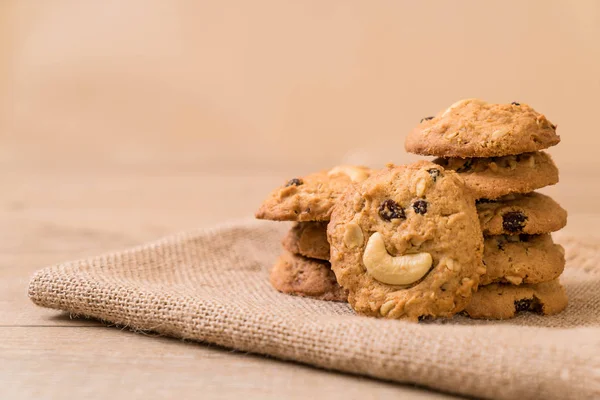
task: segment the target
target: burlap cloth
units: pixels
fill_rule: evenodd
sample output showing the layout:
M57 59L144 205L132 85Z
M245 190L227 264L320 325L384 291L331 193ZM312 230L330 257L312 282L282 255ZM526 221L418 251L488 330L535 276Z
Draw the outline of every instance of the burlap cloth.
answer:
M453 393L490 398L542 398L546 399L589 398L600 396L600 269L599 242L577 238L557 236L567 251L568 264L562 279L571 300L567 310L556 316L521 315L513 320L500 322L474 321L459 316L450 320L416 324L356 316L347 304L326 302L283 295L273 290L268 281L268 270L280 251L280 240L288 225L245 221L213 229L180 234L125 251L49 267L37 272L30 283L29 296L37 305L63 310L76 315L92 317L137 330L148 330L175 337L190 339L326 368L400 382L412 383Z

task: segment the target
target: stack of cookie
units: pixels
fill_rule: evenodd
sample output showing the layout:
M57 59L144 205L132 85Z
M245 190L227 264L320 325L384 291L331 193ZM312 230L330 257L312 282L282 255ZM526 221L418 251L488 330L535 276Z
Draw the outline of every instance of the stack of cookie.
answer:
M560 139L553 124L526 104L491 104L475 99L465 99L454 104L434 117L426 117L407 137L405 147L408 152L437 157L435 163L459 174L477 199L477 209L482 231L485 237L483 260L488 271L481 277L479 290L465 311L473 318L510 318L517 312L526 310L547 314L559 312L566 307L567 299L564 290L557 280L565 265L564 251L560 245L554 244L550 233L563 228L567 220L567 212L550 197L533 191L558 182L558 170L550 156L541 150L558 144Z
M473 318L506 319L521 311L550 314L559 312L566 307L567 297L558 280L565 264L563 247L553 243L550 233L566 226L566 212L552 198L533 191L558 182L558 171L549 155L540 151L559 142L555 126L528 106L515 103L508 105L489 104L476 100L463 100L434 117L425 118L407 139L406 149L413 153L438 156L434 163L423 161L407 166L390 165L379 171L360 166L340 166L303 177L293 178L270 194L256 214L257 219L295 222L283 240L283 252L271 271L270 282L280 292L324 300L347 301L359 313L371 316L415 320L431 317L448 317L461 312Z

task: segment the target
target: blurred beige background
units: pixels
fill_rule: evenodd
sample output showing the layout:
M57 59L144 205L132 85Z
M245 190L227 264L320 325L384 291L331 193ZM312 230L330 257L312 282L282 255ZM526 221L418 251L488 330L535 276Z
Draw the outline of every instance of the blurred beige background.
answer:
M225 376L233 376L222 398L259 393L266 386L248 371L257 366L271 381L274 398L297 386L299 398L328 393L328 398L345 398L347 390L365 388L381 398L398 395L398 387L365 382L348 377L324 378L314 371L197 346L172 346L175 351L152 339L123 341L123 334L91 322L79 322L85 333L56 328L71 325L52 312L33 308L25 297L29 274L43 265L133 245L168 233L250 216L267 192L290 177L343 162L365 163L374 166L417 159L404 153L404 136L425 116L432 115L460 98L479 97L491 102L527 102L558 125L563 143L550 150L561 170L561 184L544 190L557 198L570 212L569 230L593 234L600 219L598 211L599 137L596 121L600 108L600 2L594 0L562 1L322 1L5 0L0 2L0 329L0 389L32 394L60 393L60 382L88 382L72 388L74 394L110 395L128 379L143 379L150 394L154 385L210 381L223 365ZM114 346L122 377L110 375L113 359L102 361L102 354L87 352L91 346ZM148 353L145 360L156 373L138 371L129 363L154 344L159 356ZM196 356L186 365L178 353ZM96 381L89 381L90 371L99 375ZM55 367L64 372L47 376Z
M480 97L493 102L527 101L558 124L564 142L551 152L564 169L571 154L579 153L578 162L591 163L600 142L593 120L600 104L600 3L594 0L562 1L427 1L417 2L405 1L221 1L215 2L144 0L119 1L59 0L43 1L2 1L1 44L2 134L10 146L2 146L3 160L19 159L24 155L49 159L48 152L59 151L72 163L171 161L175 151L178 163L196 163L200 160L219 169L243 160L251 167L263 167L273 161L326 164L335 163L347 155L379 161L403 161L403 136L424 116L433 114L461 97ZM268 149L270 162L263 157Z

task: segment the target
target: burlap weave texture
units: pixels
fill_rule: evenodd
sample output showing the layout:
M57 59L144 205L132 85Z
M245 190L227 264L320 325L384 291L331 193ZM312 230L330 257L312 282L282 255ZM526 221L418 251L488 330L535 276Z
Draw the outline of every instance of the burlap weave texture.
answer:
M567 253L567 267L561 281L566 287L570 300L568 309L559 315L547 317L525 314L509 321L474 321L463 317L417 324L356 316L347 304L325 302L283 295L272 289L268 281L268 270L281 250L280 240L288 226L284 224L244 221L218 228L181 234L125 251L49 267L37 272L30 283L29 296L36 304L102 320L139 330L150 330L174 337L190 339L331 369L400 382L413 383L453 393L490 398L533 398L556 399L600 397L600 242L558 235L556 240L565 246Z

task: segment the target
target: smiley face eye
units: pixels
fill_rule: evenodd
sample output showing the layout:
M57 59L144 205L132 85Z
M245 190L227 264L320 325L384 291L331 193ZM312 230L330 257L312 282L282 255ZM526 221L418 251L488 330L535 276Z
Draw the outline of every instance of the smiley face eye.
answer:
M394 200L388 199L381 203L379 210L379 215L382 219L386 221L390 221L393 219L406 219L405 213L403 208L399 205Z

